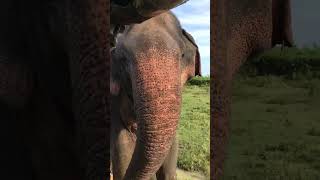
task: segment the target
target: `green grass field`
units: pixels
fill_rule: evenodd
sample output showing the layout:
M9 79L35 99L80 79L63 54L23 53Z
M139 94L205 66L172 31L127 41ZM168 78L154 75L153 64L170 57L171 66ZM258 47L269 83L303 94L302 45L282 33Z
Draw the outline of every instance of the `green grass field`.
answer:
M231 132L225 168L225 180L316 180L320 178L320 79L308 79L290 80L279 77L271 76L265 76L248 78L239 76L233 83L233 96L232 111Z
M178 167L184 170L200 172L206 176L208 176L209 172L209 166L210 156L209 145L210 139L209 135L210 127L210 103L209 84L209 80L208 76L203 78L196 78L191 81L185 88L183 92L183 101L181 117L178 130L179 148Z
M283 50L276 48L269 51L245 65L233 82L232 113L230 136L225 167L225 173L224 180L320 180L320 47L310 49L302 49L292 48ZM178 133L180 142L180 150L178 164L179 168L189 171L202 172L207 178L209 173L209 101L209 78L194 78L184 90L182 114Z

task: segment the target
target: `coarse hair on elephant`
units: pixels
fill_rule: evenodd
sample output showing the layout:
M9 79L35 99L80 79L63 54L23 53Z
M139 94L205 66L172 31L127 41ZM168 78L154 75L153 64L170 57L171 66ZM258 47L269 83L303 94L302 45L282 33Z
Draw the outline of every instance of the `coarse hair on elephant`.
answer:
M176 134L181 107L181 93L183 86L187 80L196 75L201 75L200 70L200 55L196 44L192 36L183 29L178 20L171 12L167 12L139 24L129 26L118 38L116 47L111 51L111 83L110 87L111 97L111 147L112 170L114 179L149 179L157 177L157 179L174 179L176 175L177 152L178 148Z
M231 90L232 80L234 75L242 64L250 57L255 56L277 44L281 44L292 47L293 43L291 24L291 19L290 0L213 0L211 3L211 28L212 47L211 72L211 134L211 146L210 150L211 156L211 179L217 180L222 178L224 161L228 139L229 129L231 94Z

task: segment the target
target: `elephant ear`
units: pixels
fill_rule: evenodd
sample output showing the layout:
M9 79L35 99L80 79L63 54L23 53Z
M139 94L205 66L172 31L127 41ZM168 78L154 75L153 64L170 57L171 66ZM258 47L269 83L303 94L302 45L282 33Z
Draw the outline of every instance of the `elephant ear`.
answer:
M195 46L197 50L196 49L195 64L195 76L202 76L201 71L201 63L199 50L197 45L193 37L184 29L182 29L182 34Z
M291 19L291 0L272 0L272 23L273 27L272 38L272 44L273 46L277 44L282 44L289 47L293 46L294 42L293 41L292 24Z
M201 66L200 55L199 50L197 49L195 61L195 76L202 76L201 70Z

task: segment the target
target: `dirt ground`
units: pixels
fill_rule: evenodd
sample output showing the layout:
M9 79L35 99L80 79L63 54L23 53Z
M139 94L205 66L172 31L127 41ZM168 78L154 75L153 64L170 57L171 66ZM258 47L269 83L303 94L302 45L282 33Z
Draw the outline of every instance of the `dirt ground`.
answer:
M179 169L177 171L177 179L180 180L203 180L210 179L205 177L202 174L191 172L186 171Z
M209 178L206 178L202 175L197 173L189 172L179 169L177 171L177 179L180 180L205 180ZM110 179L113 180L112 174Z

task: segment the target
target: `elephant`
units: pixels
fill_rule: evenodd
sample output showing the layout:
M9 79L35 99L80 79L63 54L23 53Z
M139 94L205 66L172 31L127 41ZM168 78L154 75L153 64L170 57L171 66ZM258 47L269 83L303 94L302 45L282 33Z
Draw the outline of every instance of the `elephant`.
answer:
M200 56L197 44L191 35L182 28L179 21L172 12L166 12L147 20L142 23L133 25L126 27L125 31L117 37L116 47L111 51L111 77L110 81L111 105L111 147L112 171L114 179L176 179L176 170L178 147L176 132L180 115L181 107L181 92L184 85L190 78L197 75L201 76Z
M12 180L16 177L20 179L103 179L109 176L109 134L110 130L109 93L109 83L104 80L109 79L110 63L108 36L108 28L110 24L108 16L109 10L109 5L107 1L101 0L60 1L56 0L44 1L20 1L15 0L2 2L0 17L2 26L0 32L0 51L1 55L0 62L0 104L1 108L0 113L3 131L2 139L6 146L3 163L7 166L3 170Z
M232 0L214 0L211 5L212 24L211 25L212 29L211 34L212 41L211 80L210 98L211 102L211 146L210 150L211 158L211 179L217 180L222 178L223 170L223 166L228 138L229 130L230 109L231 97L231 88L232 80L239 68L247 59L258 55L264 51L278 44L282 44L285 46L293 46L293 37L291 23L291 17L290 0L246 0L242 1Z
M0 81L0 116L3 121L3 142L7 142L8 150L3 155L8 169L3 169L13 180L17 174L19 179L101 179L109 177L110 151L109 145L110 119L110 96L109 91L110 54L109 47L111 39L108 35L108 30L111 25L108 16L111 12L109 5L110 1L96 0L62 1L57 0L37 1L31 1L5 0L0 7L0 21L3 26L0 29ZM163 7L148 7L141 6L145 10L149 8L146 19L164 12ZM137 16L130 23L143 22ZM116 14L118 10L113 8L112 12ZM175 3L171 8L179 4ZM127 14L121 11L121 15ZM128 21L121 24L129 24Z
M140 23L167 11L171 9L187 2L189 0L111 0L111 6L110 19L111 23L109 35L111 40L111 46L115 46L115 38L117 34L123 31L125 25L135 24L136 23Z

